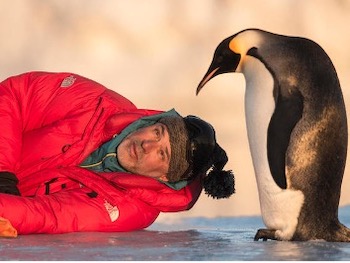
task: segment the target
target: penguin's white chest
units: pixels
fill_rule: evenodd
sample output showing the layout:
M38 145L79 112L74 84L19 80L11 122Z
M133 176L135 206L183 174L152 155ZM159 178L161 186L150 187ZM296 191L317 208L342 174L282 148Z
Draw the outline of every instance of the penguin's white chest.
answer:
M276 238L287 240L292 238L297 226L298 218L304 199L302 192L289 189L281 189L275 182L271 174L268 158L267 146L268 130L270 121L275 109L275 101L273 95L274 81L271 75L264 65L258 59L251 57L245 57L244 64L241 69L246 79L245 108L247 132L249 143L259 194L260 205L263 219L266 226L270 229L276 230Z

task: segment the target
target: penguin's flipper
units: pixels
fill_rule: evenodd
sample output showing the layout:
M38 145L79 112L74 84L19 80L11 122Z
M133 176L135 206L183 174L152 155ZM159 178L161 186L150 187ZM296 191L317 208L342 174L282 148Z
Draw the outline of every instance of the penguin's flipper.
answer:
M295 87L285 88L284 86L283 90L288 90L288 94L277 93L276 102L276 107L270 122L268 130L267 147L270 170L274 180L279 187L283 189L287 189L287 183L285 170L286 160L286 153L289 143L292 131L299 120L301 119L303 110L303 98L299 90ZM282 90L278 87L274 87L279 91Z
M275 236L275 234L276 230L266 229L258 229L258 230L254 238L254 241L259 241L261 238L263 241L267 241L268 239L273 240L277 240Z

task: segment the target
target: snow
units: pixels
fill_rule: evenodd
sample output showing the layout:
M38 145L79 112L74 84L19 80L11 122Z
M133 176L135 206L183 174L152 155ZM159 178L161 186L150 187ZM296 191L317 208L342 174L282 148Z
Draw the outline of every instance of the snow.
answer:
M23 235L14 239L4 238L0 239L1 260L28 260L32 261L39 260L59 261L64 260L105 260L126 261L130 260L145 261L163 261L182 260L186 261L219 260L247 260L251 261L278 260L350 260L350 243L336 243L320 241L299 242L261 241L253 241L256 230L264 226L260 217L226 217L212 218L194 217L184 219L174 224L156 223L146 230L124 233L74 233L54 235ZM350 206L340 208L340 219L345 225L350 226Z

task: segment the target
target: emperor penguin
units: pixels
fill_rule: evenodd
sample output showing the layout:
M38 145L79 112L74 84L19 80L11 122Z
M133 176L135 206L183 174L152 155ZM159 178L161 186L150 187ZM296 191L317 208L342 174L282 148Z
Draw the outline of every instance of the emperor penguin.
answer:
M222 73L236 72L243 73L246 82L245 99L245 114L248 139L258 189L261 213L266 229L258 229L254 239L293 240L303 241L321 239L327 241L335 241L350 242L350 230L338 221L338 210L342 180L345 168L348 138L346 112L342 93L336 71L329 57L321 47L313 41L305 38L280 35L257 29L246 29L222 41L216 49L211 65L197 88L197 94L210 79Z

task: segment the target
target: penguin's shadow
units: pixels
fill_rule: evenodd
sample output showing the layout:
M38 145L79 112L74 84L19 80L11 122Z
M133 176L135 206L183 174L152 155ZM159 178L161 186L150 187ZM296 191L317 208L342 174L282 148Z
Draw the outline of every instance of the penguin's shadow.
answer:
M251 247L254 252L249 260L259 260L263 261L268 260L281 260L314 261L325 260L329 261L342 260L348 260L350 257L350 247L348 244L339 242L311 241L304 242L296 241L281 242L279 241L269 241L267 242L259 242L256 244L253 243Z

